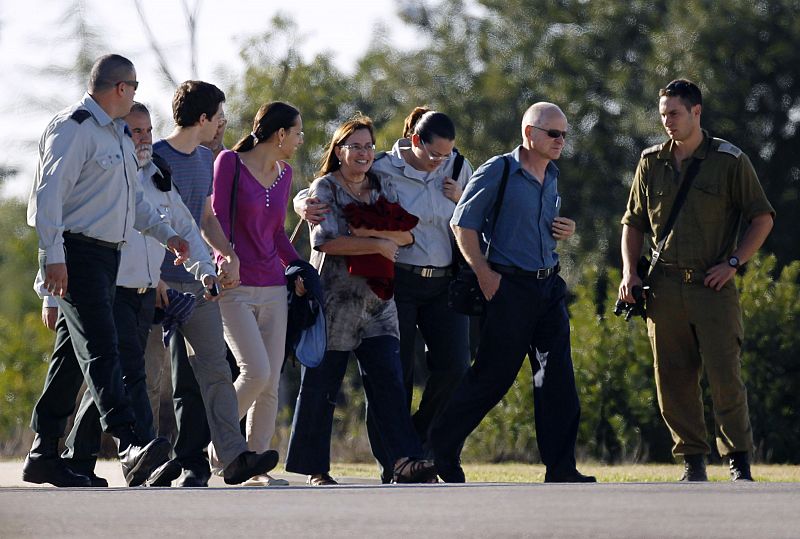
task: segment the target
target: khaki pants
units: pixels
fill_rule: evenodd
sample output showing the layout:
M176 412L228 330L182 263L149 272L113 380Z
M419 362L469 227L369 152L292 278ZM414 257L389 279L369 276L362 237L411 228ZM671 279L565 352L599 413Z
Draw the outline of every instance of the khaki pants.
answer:
M247 416L247 440L249 449L259 453L268 450L274 434L278 408L278 393L281 370L285 354L285 345L288 311L286 286L253 287L241 286L224 292L219 301L226 341L238 364L240 373L234 384L238 401L239 417Z
M660 410L674 441L673 454L677 456L710 453L705 425L700 380L701 374L705 371L712 397L717 448L722 457L734 452L751 451L753 445L746 390L741 378L741 362L740 353L743 334L741 311L737 291L733 282L729 282L718 292L699 283L683 283L678 276L658 274L654 277L648 300L648 333L654 354L654 364Z

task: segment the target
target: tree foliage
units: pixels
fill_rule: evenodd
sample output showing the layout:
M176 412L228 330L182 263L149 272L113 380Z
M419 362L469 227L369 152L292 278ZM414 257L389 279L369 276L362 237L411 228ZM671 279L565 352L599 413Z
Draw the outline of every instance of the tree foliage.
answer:
M703 125L714 135L730 140L749 155L779 216L764 249L769 254L753 261L739 280L746 326L743 360L758 457L770 462L798 462L798 356L798 252L794 232L799 226L800 177L798 123L800 119L800 4L796 0L659 2L654 0L501 0L403 0L398 7L401 18L417 32L418 40L404 48L387 41L385 28L376 28L372 44L351 75L338 70L327 53L305 60L300 52L303 39L293 21L277 16L263 34L251 37L241 52L247 69L228 90L228 147L250 131L257 107L270 100L286 100L301 109L306 137L293 162L296 192L313 178L324 147L336 126L359 110L375 119L379 149L388 149L401 132L403 119L414 106L426 104L449 114L457 124L457 146L476 166L495 154L511 150L519 143L521 114L533 101L550 101L562 106L570 123L567 147L559 165L563 213L579 222L576 237L561 248L562 261L574 296L570 304L575 369L583 410L578 453L606 462L669 460L671 441L656 408L650 347L640 320L627 324L606 314L618 283L620 219L640 150L665 139L657 113L657 91L673 78L688 77L698 82L704 92ZM4 204L0 218L0 278L25 285L8 289L0 308L0 396L15 401L0 412L0 440L16 425L26 422L43 377L42 356L49 350L49 336L38 327L38 303L28 284L36 267L34 233L25 226L22 208ZM466 458L486 460L538 460L533 425L530 370L526 365L506 398L491 412L465 445ZM350 369L338 421L347 434L338 451L357 446L363 456L362 402L359 383ZM81 74L100 37L73 17L70 22L81 39L77 59L67 71ZM287 226L290 230L297 218L289 211ZM296 392L297 377L292 373L289 383ZM300 239L300 251L307 253L307 241Z

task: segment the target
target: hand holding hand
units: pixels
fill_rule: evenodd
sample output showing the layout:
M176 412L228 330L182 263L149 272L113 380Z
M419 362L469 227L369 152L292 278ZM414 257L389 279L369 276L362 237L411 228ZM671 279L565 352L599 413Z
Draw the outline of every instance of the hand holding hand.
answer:
M241 282L239 273L240 267L239 257L234 254L232 256L226 257L220 262L219 267L220 272L219 281L223 288L227 289L239 286Z

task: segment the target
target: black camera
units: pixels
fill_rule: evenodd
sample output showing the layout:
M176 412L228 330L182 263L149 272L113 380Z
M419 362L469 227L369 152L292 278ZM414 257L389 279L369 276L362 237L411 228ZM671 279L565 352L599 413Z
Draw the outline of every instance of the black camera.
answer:
M632 292L636 303L629 303L622 300L617 300L613 312L615 316L624 316L625 321L629 321L634 316L641 316L644 320L646 317L646 300L644 294L644 290L648 287L634 286Z

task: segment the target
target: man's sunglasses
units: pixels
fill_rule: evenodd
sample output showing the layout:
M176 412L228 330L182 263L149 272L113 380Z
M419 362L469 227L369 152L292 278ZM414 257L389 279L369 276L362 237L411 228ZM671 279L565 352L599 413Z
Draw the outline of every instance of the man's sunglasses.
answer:
M530 126L534 128L545 132L551 138L556 139L560 137L566 139L567 131L563 131L555 129L546 129L533 125Z

